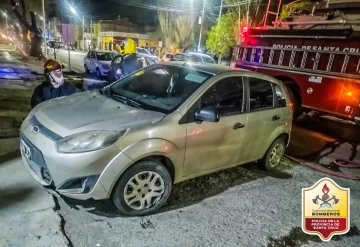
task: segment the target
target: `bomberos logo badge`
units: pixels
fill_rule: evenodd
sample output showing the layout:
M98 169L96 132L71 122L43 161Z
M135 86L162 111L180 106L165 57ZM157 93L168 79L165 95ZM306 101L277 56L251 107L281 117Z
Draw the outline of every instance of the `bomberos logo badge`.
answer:
M331 240L332 236L344 234L349 231L350 211L350 189L347 188L343 188L337 184L330 178L322 178L311 187L302 189L302 228L305 233L313 235L318 235L323 241L327 241Z

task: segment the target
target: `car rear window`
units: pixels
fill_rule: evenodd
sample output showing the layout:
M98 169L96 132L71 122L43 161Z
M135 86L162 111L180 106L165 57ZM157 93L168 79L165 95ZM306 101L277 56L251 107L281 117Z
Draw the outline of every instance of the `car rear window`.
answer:
M214 63L214 61L212 60L213 59L207 56L202 56L203 61L206 63Z
M106 52L100 53L102 52L97 52L97 60L102 61L110 61L114 58L115 54L114 53Z
M285 107L287 106L286 97L284 92L280 85L276 84L272 84L274 85L274 87L277 99L277 103L279 107Z

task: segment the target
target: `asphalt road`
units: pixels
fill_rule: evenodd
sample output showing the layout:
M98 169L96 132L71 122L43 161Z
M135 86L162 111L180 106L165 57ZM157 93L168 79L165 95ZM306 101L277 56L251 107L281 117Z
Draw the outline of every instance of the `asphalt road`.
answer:
M65 222L64 229L67 236L74 246L272 246L280 247L291 246L359 246L360 240L360 203L360 182L333 177L290 162L284 158L282 171L270 173L258 169L255 163L249 164L180 183L174 186L168 204L157 214L144 217L125 217L118 214L111 202L81 201L59 199L59 212ZM334 238L329 242L321 242L318 237L304 234L301 229L301 188L312 186L317 180L326 176L332 178L341 186L351 188L351 231L343 236ZM360 136L358 127L346 124L335 123L328 120L304 117L294 125L291 143L288 149L289 154L311 161L327 163L326 159L333 159L337 157L360 159L358 143L354 137Z
M70 51L70 67L72 71L79 73L83 73L84 71L84 65L83 60L87 53L86 51ZM64 69L67 71L69 67L69 60L68 51L64 49L61 48L56 55L56 60L57 60L64 64L66 68ZM50 52L49 57L54 58L53 53L52 55Z

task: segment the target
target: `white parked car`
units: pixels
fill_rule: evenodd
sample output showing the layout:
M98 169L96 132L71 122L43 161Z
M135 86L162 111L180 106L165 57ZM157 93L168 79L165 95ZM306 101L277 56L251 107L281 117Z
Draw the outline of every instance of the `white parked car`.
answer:
M195 62L206 63L215 64L215 63L214 59L210 56L205 54L192 52L189 52L186 54L190 56L190 61Z
M84 59L84 68L86 73L95 72L96 72L97 78L100 79L104 76L107 76L110 66L112 60L115 56L116 55L113 51L99 50L93 50L88 52L88 53Z

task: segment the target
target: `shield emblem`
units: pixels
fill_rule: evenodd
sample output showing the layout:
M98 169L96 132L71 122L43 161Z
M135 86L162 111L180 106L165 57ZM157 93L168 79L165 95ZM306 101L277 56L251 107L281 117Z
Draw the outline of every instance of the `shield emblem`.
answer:
M305 233L319 236L321 240L326 241L331 240L332 236L345 234L349 231L350 211L350 188L343 188L329 178L322 178L311 187L302 189L302 228Z

